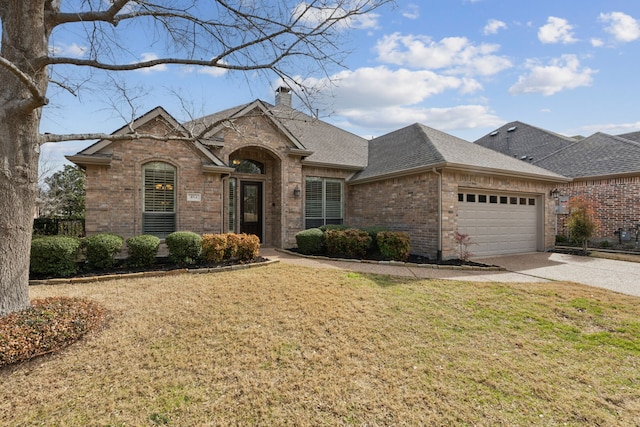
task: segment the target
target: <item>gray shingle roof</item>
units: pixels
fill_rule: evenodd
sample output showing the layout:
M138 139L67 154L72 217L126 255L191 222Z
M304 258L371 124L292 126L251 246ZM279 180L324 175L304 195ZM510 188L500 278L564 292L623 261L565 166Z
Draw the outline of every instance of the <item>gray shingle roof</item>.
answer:
M640 131L635 131L637 132L633 132L617 135L620 137L630 140L638 142L640 142Z
M603 176L607 176L619 174L640 173L640 143L617 136L601 133L597 133L580 141L574 143L544 158L533 162L537 165L572 178Z
M545 179L555 179L564 180L561 176L531 164L469 142L451 135L420 124L415 124L377 138L369 142L369 157L368 166L354 177L353 181L366 180L420 168L452 166L506 173L517 175L535 176Z
M274 106L261 100L257 100L252 103L244 104L184 124L187 129L193 129L193 133L196 134L206 127L213 123L232 118L253 104L262 106L268 114L293 136L305 149L314 152L303 161L307 163L360 169L366 166L367 160L367 140L361 137L286 106Z
M528 158L532 158L534 162L555 152L575 142L576 139L564 136L517 121L506 124L492 132L475 141L474 143L519 159L524 157Z

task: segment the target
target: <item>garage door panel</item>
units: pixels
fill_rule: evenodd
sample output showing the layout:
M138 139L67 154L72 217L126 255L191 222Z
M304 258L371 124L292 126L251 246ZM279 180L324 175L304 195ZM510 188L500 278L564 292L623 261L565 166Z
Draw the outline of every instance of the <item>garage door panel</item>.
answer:
M469 235L473 243L468 249L476 256L495 255L504 254L537 251L538 222L538 213L537 204L497 204L461 201L459 205L458 226L460 233ZM530 195L526 200L530 200Z

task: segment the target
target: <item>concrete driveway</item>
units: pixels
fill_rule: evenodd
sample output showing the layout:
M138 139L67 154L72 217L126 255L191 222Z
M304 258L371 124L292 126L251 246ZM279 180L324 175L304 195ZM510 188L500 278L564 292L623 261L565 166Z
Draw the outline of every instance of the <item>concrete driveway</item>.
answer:
M640 263L620 261L555 253L537 252L517 255L483 258L477 260L484 263L498 265L520 275L536 278L558 281L570 281L592 286L604 288L629 295L640 296Z
M340 261L318 258L306 258L268 248L263 248L259 251L265 257L283 262L317 268L327 268L372 273L422 278L493 282L527 282L570 281L592 286L604 288L629 295L640 296L640 263L628 262L553 253L539 252L506 256L478 258L477 261L502 267L507 271L488 271L450 270L408 265L397 265Z

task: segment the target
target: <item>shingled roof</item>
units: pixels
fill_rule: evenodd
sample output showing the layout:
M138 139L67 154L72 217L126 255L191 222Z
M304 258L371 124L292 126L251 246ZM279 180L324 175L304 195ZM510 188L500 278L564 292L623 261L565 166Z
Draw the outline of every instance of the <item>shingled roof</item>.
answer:
M617 135L620 137L630 140L638 142L640 142L640 131L635 131L637 132L633 132Z
M640 143L618 136L614 136L603 133L597 133L574 143L533 163L537 165L572 178L599 177L640 173Z
M310 152L303 161L304 164L324 166L331 166L359 170L365 167L367 163L367 140L361 137L301 112L286 105L275 106L260 100L256 100L250 103L231 108L184 124L187 129L192 129L192 134L197 134L208 127L226 120L232 120L250 114L260 114L271 119L276 126L288 137L295 148ZM214 136L222 127L214 126L209 135Z
M519 159L526 159L535 161L544 157L574 143L577 139L568 137L518 121L514 121L506 124L477 140L473 143L485 147Z
M497 152L423 125L417 123L374 139L369 142L368 166L350 181L354 183L379 179L391 176L411 173L445 167L472 170L476 172L485 172L502 175L519 176L543 180L564 181L564 177L531 164Z

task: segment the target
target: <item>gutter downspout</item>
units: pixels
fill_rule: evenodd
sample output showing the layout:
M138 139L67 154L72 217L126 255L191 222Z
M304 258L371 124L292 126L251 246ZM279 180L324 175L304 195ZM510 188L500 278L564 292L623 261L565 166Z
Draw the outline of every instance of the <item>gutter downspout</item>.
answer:
M438 214L437 219L438 223L437 248L437 260L438 262L442 261L442 208L442 175L435 167L431 170L438 176L438 204L437 202L438 210Z

